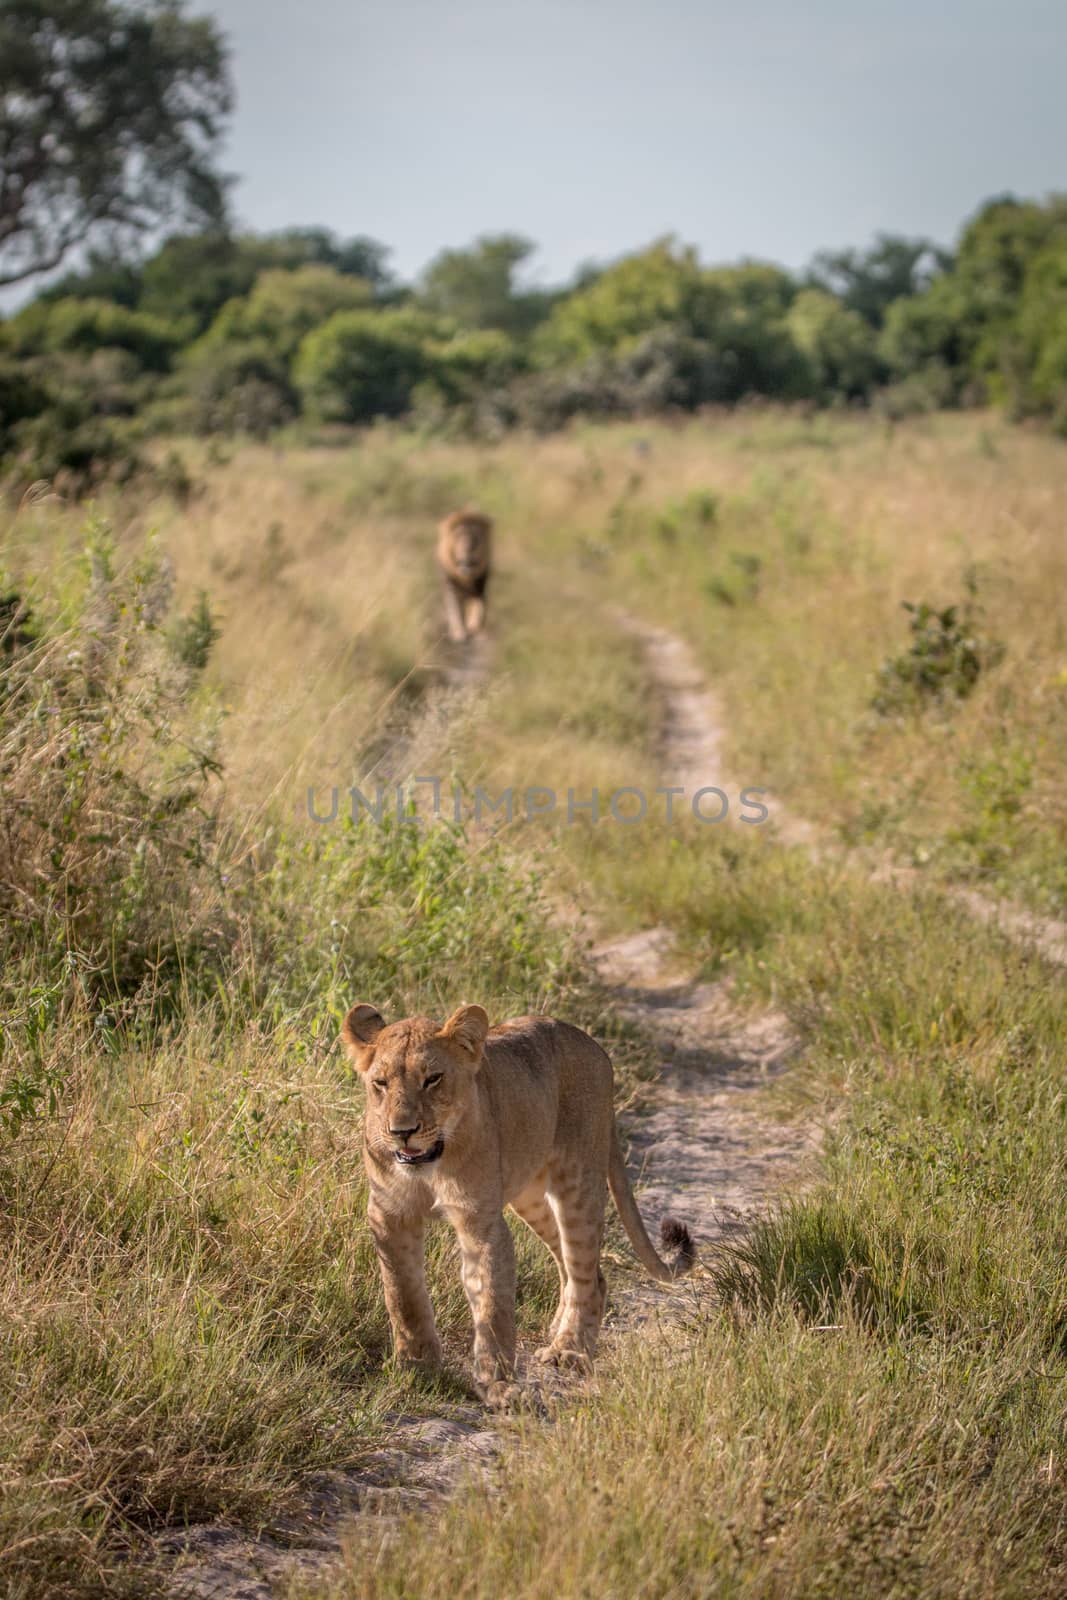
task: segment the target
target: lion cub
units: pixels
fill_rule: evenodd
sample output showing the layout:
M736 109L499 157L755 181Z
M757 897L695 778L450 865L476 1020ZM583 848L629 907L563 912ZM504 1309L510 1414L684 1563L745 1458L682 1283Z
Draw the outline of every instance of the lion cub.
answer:
M450 515L439 524L436 557L442 576L446 620L451 640L461 643L484 627L487 602L487 588L490 575L491 519L476 511L467 509Z
M364 1158L369 1184L368 1218L380 1264L396 1352L403 1359L437 1364L442 1356L424 1273L424 1231L429 1216L445 1216L456 1230L461 1250L462 1278L474 1321L474 1378L480 1394L492 1405L511 1397L515 1352L515 1258L503 1207L510 1205L548 1246L560 1272L560 1301L540 1360L558 1364L586 1364L594 1352L605 1307L606 1285L599 1263L608 1186L641 1264L659 1281L671 1281L691 1268L695 1253L686 1227L665 1221L662 1242L677 1253L668 1265L649 1240L626 1175L614 1119L612 1063L604 1050L587 1034L566 1023L533 1014L492 1027L480 1005L462 1005L444 1024L419 1016L387 1025L373 1005L358 1004L349 1012L341 1031L345 1046L365 1081Z

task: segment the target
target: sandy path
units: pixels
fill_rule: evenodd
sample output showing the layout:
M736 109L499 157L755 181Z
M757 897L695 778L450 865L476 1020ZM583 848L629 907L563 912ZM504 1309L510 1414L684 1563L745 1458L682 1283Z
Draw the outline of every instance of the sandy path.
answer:
M593 963L621 1009L659 1046L659 1073L648 1106L628 1124L630 1165L641 1207L652 1228L667 1214L685 1221L702 1253L768 1205L789 1181L797 1183L817 1140L811 1126L770 1116L758 1092L786 1068L797 1046L786 1017L775 1011L742 1011L732 997L730 979L697 984L679 970L669 929L655 928L592 948ZM695 792L705 785L725 786L724 737L718 704L685 644L669 632L618 612L619 623L642 642L658 714L659 782ZM637 1318L668 1312L671 1296L639 1281L628 1284L615 1317L623 1330ZM677 1291L686 1297L700 1288L683 1283Z
M726 734L719 702L708 687L688 646L678 636L620 610L615 613L622 627L644 645L652 681L658 688L664 708L664 735L668 748L674 747L677 781L693 791L703 784L722 784L725 769L722 754ZM977 920L995 927L1015 942L1035 947L1043 957L1056 964L1067 965L1067 920L1049 918L967 885L934 885L947 899L967 910ZM887 854L848 850L810 821L787 810L776 797L771 803L771 827L784 843L805 847L815 859L839 861L851 860L866 868L874 880L905 889L931 882L919 869L896 862Z

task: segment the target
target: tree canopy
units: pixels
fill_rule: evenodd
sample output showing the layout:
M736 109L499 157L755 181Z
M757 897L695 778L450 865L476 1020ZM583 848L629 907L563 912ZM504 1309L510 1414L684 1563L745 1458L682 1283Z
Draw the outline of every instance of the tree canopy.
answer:
M951 256L928 239L903 237L881 233L867 251L851 249L819 252L808 274L811 284L836 296L848 310L856 312L874 327L880 327L885 320L889 307L899 299L915 296L925 290L936 277L951 267Z
M111 247L182 217L197 225L222 222L227 185L214 164L218 145L232 103L226 47L213 21L187 16L181 0L157 0L145 6L115 0L5 0L0 13L0 287L58 267L74 248L106 239Z
M313 423L364 425L380 417L408 417L427 430L469 431L493 437L512 425L547 431L578 417L637 417L766 399L822 406L876 405L891 417L948 405L994 403L1014 417L1041 417L1067 436L1067 198L1054 196L1042 202L1000 197L980 208L961 231L954 258L922 241L880 236L868 250L821 255L805 275L753 260L712 267L671 236L606 265L583 269L567 287L527 289L519 278L532 246L512 234L484 235L465 248L442 251L414 284L402 285L387 270L388 249L363 235L346 240L319 226L259 235L213 228L172 233L147 256L90 247L83 262L0 326L0 474L22 484L67 471L64 482L92 486L128 459L142 438L163 433L250 433L260 438L302 416Z
M519 290L516 281L517 272L534 251L533 243L515 234L481 236L469 249L443 251L428 265L420 286L420 299L430 312L451 318L460 326L471 329L494 329L515 335L527 332L547 315L548 305L543 292Z

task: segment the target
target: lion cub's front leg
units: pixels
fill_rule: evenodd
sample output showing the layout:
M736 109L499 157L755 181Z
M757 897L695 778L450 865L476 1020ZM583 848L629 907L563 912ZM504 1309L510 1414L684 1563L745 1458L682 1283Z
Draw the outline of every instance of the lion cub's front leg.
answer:
M425 1222L421 1219L413 1221L396 1217L379 1208L372 1201L368 1209L368 1221L378 1256L396 1355L403 1361L440 1365L442 1352L436 1329L432 1306L426 1285L424 1251Z
M501 1211L486 1217L464 1213L451 1216L461 1248L462 1277L474 1324L474 1347L473 1368L476 1387L490 1405L506 1404L518 1393L512 1383L516 1343L515 1309L516 1279L513 1240Z

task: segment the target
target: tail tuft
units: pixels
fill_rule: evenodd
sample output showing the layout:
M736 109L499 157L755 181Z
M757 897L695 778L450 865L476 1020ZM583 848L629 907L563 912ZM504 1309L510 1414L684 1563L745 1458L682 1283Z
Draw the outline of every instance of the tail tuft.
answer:
M660 1238L663 1248L676 1253L671 1265L672 1276L680 1276L689 1271L695 1262L696 1252L688 1227L678 1219L668 1217L663 1219L660 1229Z

